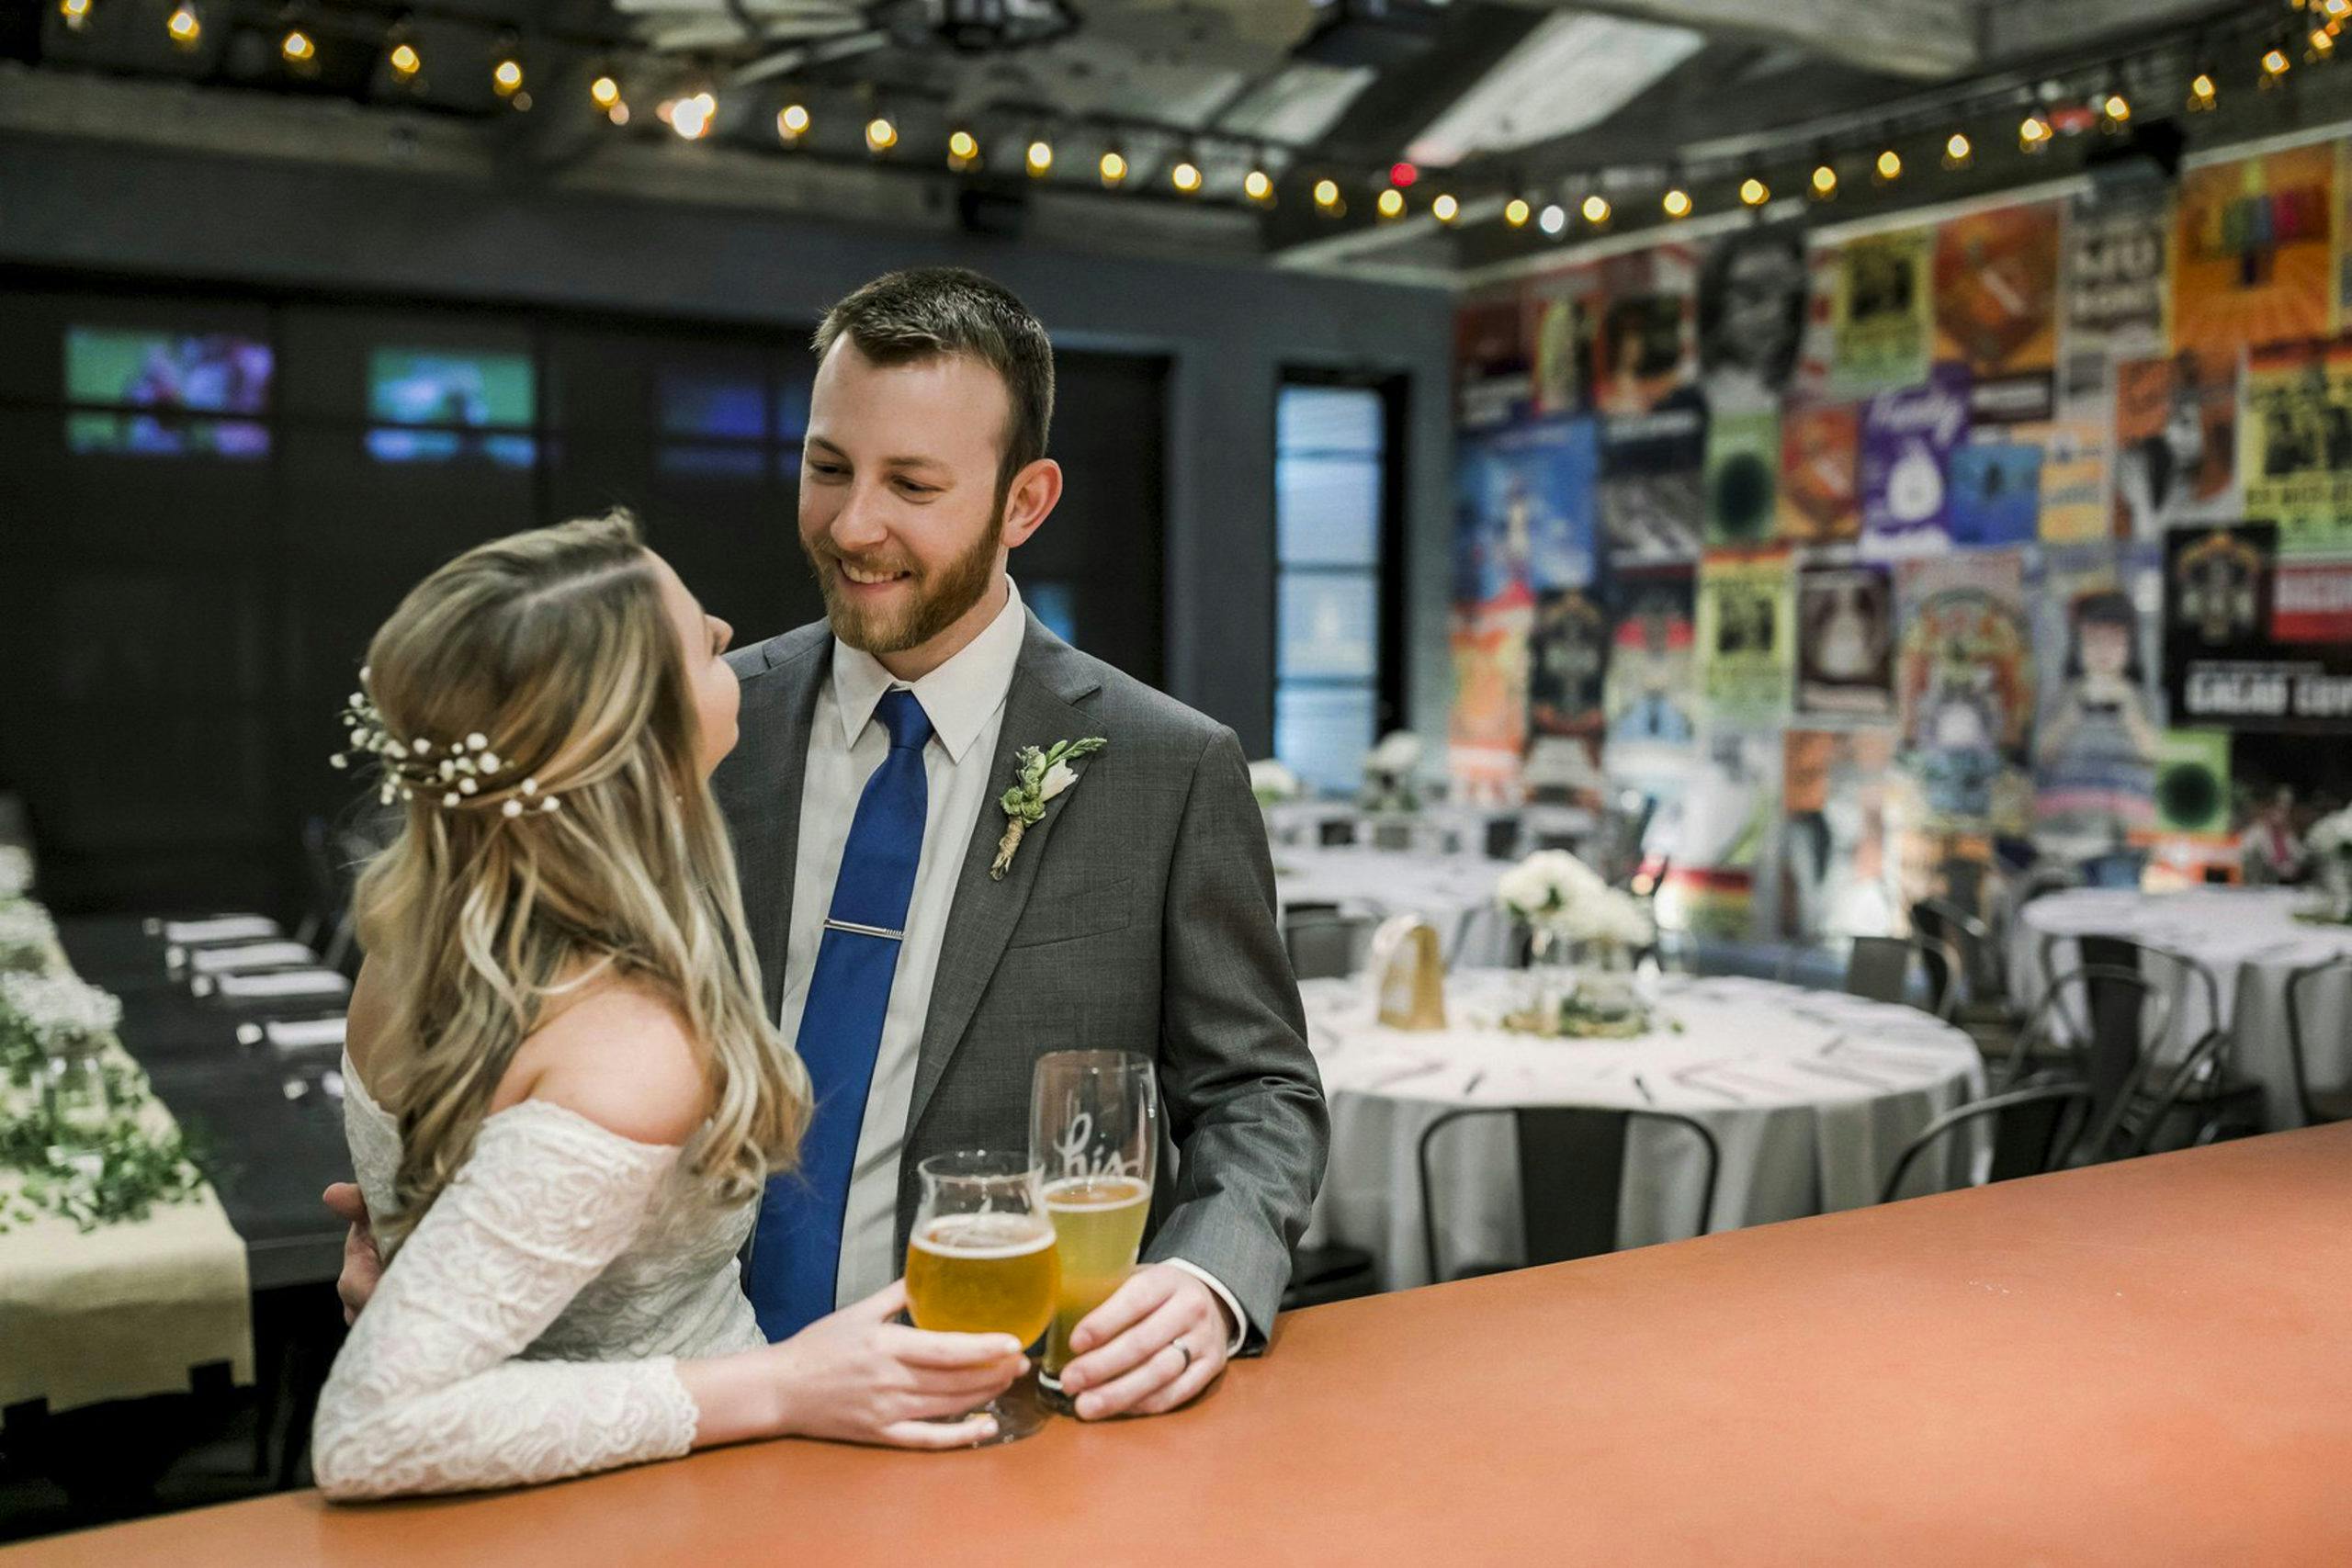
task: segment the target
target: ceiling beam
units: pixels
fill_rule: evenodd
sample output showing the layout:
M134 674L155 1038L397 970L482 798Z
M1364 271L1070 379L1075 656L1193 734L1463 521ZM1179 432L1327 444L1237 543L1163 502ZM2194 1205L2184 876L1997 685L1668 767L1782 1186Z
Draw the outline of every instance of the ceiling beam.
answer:
M1793 46L1816 55L1887 74L1919 80L1940 80L1973 70L1983 59L1973 6L1949 0L1507 0L1510 4L1532 9L1571 9L1700 30L1713 37ZM2133 0L2111 0L2126 6Z

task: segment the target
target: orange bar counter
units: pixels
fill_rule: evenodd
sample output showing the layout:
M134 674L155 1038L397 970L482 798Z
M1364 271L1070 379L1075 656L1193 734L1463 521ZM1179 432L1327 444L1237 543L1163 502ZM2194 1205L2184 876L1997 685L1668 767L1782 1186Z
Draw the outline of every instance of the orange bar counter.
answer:
M935 1457L787 1441L739 1448L526 1493L352 1507L298 1494L148 1520L0 1551L9 1568L399 1563L644 1564L1475 1563L2100 1564L2352 1562L2352 1124L2278 1135L1308 1311L1289 1318L1272 1357L1236 1367L1204 1402L1174 1416L1090 1427L1061 1420L1035 1440Z

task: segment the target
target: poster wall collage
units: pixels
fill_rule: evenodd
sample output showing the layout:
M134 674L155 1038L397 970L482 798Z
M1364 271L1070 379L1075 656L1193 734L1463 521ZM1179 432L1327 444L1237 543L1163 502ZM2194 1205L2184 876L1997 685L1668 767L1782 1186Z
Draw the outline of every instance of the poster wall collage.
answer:
M1801 224L1770 224L1575 265L1465 298L1457 319L1458 478L1451 763L1462 794L1510 797L1530 747L1551 737L1580 740L1611 781L1656 797L1674 851L1667 897L1695 930L1801 940L1894 931L1944 860L1989 860L2005 841L2074 861L2135 845L2177 875L2234 874L2233 834L2265 759L2291 750L2344 773L2301 780L2305 794L2352 790L2352 746L2281 746L2295 735L2352 738L2352 141L2320 143L2188 169L2174 187L2098 189L1819 245Z

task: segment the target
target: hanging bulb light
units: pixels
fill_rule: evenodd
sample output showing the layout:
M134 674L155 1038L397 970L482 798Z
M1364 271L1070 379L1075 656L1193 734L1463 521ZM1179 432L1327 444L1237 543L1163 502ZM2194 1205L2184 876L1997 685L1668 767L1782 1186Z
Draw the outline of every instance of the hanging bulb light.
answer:
M947 142L948 165L951 169L957 172L968 171L978 163L980 148L977 138L968 129L958 127L950 133Z
M865 139L870 152L877 156L885 154L895 146L899 139L898 130L893 121L886 115L878 113L870 118L865 129Z
M2328 24L2312 27L2308 35L2306 59L2314 62L2331 59L2335 46L2334 31Z
M1104 152L1098 160L1098 173L1102 183L1107 188L1116 187L1124 182L1130 171L1130 165L1124 153L1114 147Z
M787 105L779 111L776 122L779 140L786 146L796 146L808 132L811 123L810 113L805 106L796 102Z
M2275 46L2268 48L2260 60L2261 75L2259 84L2262 88L2268 89L2283 80L2290 68L2290 61L2283 49Z
M1382 190L1377 197L1375 205L1378 215L1385 220L1394 220L1402 217L1406 207L1405 197L1400 190L1391 186Z
M1814 199L1823 201L1834 198L1838 186L1838 175L1833 164L1825 161L1815 166L1810 177L1811 192Z
M1431 214L1440 223L1450 225L1456 221L1459 216L1459 202L1451 193L1441 193L1431 202Z
M501 44L492 73L492 85L497 94L503 97L512 98L523 89L526 78L515 40L510 34Z
M1509 227L1515 229L1523 228L1532 217L1532 209L1529 202L1522 197L1513 197L1506 203L1503 213L1504 220Z
M670 121L671 128L683 141L699 141L707 135L715 120L718 106L715 95L707 89L680 99L673 105Z
M2120 91L2110 91L2102 99L2099 106L2102 128L2110 131L2119 130L2131 121L2132 111L2129 99Z
M1896 151L1890 147L1881 152L1874 164L1874 176L1879 184L1890 184L1900 178L1904 168L1902 158Z
M1744 179L1739 188L1739 196L1743 204L1750 208L1762 207L1770 197L1770 188L1761 178L1751 175Z
M2217 107L2217 85L2211 72L2200 70L2190 81L2186 109L2190 113L2210 112Z
M1243 189L1248 200L1263 205L1271 203L1274 195L1274 185L1272 177L1262 166L1252 166L1244 176Z
M198 47L201 39L202 24L192 0L182 0L166 19L167 33L173 44L184 51L192 51Z
M1689 191L1677 185L1666 191L1661 200L1661 209L1668 219L1677 220L1688 218L1693 210L1693 202Z
M1335 180L1326 177L1317 180L1314 185L1312 193L1315 203L1319 209L1329 212L1338 210L1341 206L1341 193Z
M299 26L289 26L280 39L280 56L286 63L300 71L314 64L317 45L307 30Z
M609 114L614 107L621 102L621 90L616 79L608 71L601 73L590 84L590 97L597 108Z
M1055 159L1055 151L1049 140L1043 136L1034 136L1024 148L1024 167L1032 178L1044 178L1051 172Z
M2030 155L2045 152L2055 132L2047 116L2038 107L2020 122L2018 135L2020 150Z
M1580 210L1586 220L1596 227L1605 226L1609 221L1611 212L1611 207L1605 197L1597 192L1588 196L1581 204Z
M1198 164L1189 156L1180 158L1170 170L1170 183L1173 188L1181 194L1188 196L1196 194L1201 190L1204 180L1203 173Z
M93 0L59 0L58 9L62 19L70 31L80 32L86 27L92 9Z
M413 85L421 73L423 63L422 58L413 42L408 19L404 17L393 27L390 39L386 63L396 85L405 86Z
M1951 171L1968 168L1973 163L1973 142L1963 132L1954 131L1948 139L1944 146L1943 166Z
M1566 211L1557 204L1547 204L1541 211L1537 219L1539 228L1548 236L1558 237L1564 231L1566 224Z

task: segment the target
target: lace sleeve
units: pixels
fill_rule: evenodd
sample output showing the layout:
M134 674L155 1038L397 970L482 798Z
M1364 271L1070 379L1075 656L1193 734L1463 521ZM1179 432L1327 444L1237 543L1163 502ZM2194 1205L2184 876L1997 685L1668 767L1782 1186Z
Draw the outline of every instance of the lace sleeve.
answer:
M471 1154L400 1248L338 1356L323 1388L314 1429L313 1467L320 1488L332 1498L354 1498L527 1484L687 1452L700 1415L669 1358L608 1362L526 1361L516 1359L636 1235L680 1151L630 1141L548 1101L526 1100L485 1120Z

